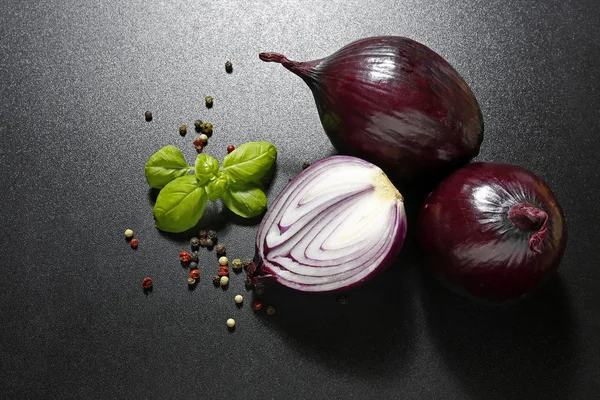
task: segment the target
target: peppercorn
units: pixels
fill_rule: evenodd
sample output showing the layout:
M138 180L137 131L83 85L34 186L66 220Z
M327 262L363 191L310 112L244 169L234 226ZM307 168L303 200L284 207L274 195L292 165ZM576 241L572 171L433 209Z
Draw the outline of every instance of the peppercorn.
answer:
M189 263L189 269L191 270L198 269L198 263L193 261Z
M193 145L196 147L201 146L199 147L203 147L204 144L203 143L200 139L197 139L193 141Z
M239 259L234 259L231 264L233 269L239 272L240 269L241 271L242 265L242 261Z
M218 245L215 247L216 255L220 257L226 255L226 249L224 245Z
M125 237L128 239L129 239L133 238L134 234L134 231L130 229L126 229L124 233Z
M187 126L184 124L183 124L179 126L179 131L180 135L184 136L187 132Z
M235 150L235 146L231 145L228 145L226 149L228 154L229 153L230 153L234 151Z
M272 306L268 306L266 310L267 315L271 315L270 316L275 314L276 312L276 308Z
M201 131L202 127L203 121L202 121L198 119L194 121L194 125L195 129L197 132Z
M207 122L202 124L201 129L203 133L209 136L213 133L213 126L211 123Z
M207 142L208 140L208 136L204 133L199 136L199 139L203 144Z
M201 153L203 149L203 146L201 145L196 145L194 146L197 152L197 153Z
M132 240L131 238L130 244L131 248L136 249L137 249L137 248L139 244L139 243L138 239L133 238Z
M213 230L209 230L207 233L207 238L212 240L212 241L216 243L218 239L217 232Z
M200 244L200 242L198 238L196 237L194 237L190 239L190 244L191 248L195 250L199 248Z
M227 257L223 256L219 258L219 261L218 259L220 265L224 266L228 264L228 260Z
M206 245L207 249L212 250L212 249L214 245L214 244L213 240L209 239L206 239Z
M182 251L179 253L179 257L181 261L182 262L186 263L191 261L191 255L186 251Z
M243 261L243 266L244 270L247 270L249 266L253 263L253 260L250 258L245 258Z
M257 300L256 300L252 302L252 307L254 311L260 311L263 307L263 303L261 301Z
M235 303L238 304L242 304L243 302L243 296L242 296L238 294L234 298Z
M245 280L245 286L246 290L250 290L254 287L253 286L251 278L247 277Z
M207 247L207 239L205 238L200 238L199 241L201 247Z
M205 240L207 237L207 232L205 230L201 230L198 235L199 238L202 239L204 238Z
M342 305L347 304L348 298L348 296L346 295L339 295L341 296L337 297L337 302Z
M142 281L142 285L143 289L147 290L151 288L153 285L153 280L149 277L144 277Z
M213 282L214 285L216 286L220 285L220 279L221 277L217 275L216 275L211 278Z
M146 111L144 115L145 115L146 122L147 121L151 121L153 117L152 114L152 112L148 111Z
M231 73L233 69L231 61L226 61L225 65L225 69L227 73Z
M195 279L191 277L190 276L187 280L188 285L190 286L194 286L196 283L196 279Z
M230 318L229 318L226 323L228 328L232 329L235 327L235 323L236 324L234 319Z
M260 296L264 294L265 290L265 287L262 285L255 285L254 291L256 295Z
M221 276L220 281L220 285L223 286L227 286L229 283L229 278L226 276Z
M200 277L200 273L198 269L193 269L195 270L190 271L189 276L194 279L198 279Z
M220 266L218 270L218 275L221 276L227 276L229 273L229 268L225 266Z
M311 165L309 162L305 162L302 164L302 168L303 170L307 168Z
M210 96L206 96L205 99L205 104L207 108L211 108L213 105L213 98Z
M199 258L198 253L199 252L195 251L190 254L190 261L193 262L197 263L199 262Z

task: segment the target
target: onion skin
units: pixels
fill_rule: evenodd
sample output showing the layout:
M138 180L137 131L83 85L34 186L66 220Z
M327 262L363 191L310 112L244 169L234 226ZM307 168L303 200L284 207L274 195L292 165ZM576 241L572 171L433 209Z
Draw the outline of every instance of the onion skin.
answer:
M295 62L278 53L262 53L258 56L264 61L280 63L305 81L313 93L322 124L331 142L339 152L360 157L377 165L396 179L410 180L436 174L440 168L465 162L478 154L483 137L483 120L477 100L463 79L447 61L426 46L407 38L391 36L382 36L359 40L348 45L326 58L307 62Z
M402 196L378 167L361 159L348 156L332 156L314 163L295 177L282 191L270 206L262 221L257 233L255 262L248 269L248 276L254 285L276 283L302 292L341 292L362 284L386 269L396 258L402 247L406 234L407 225ZM354 175L353 171L366 172L366 176L376 176L380 179L362 181ZM335 171L350 171L347 181L335 178ZM381 207L362 207L374 204ZM354 224L353 221L361 221L361 225ZM318 186L326 190L314 190ZM338 192L340 187L349 188Z
M548 185L540 178L520 167L507 164L481 162L469 164L453 173L438 185L427 197L420 211L418 223L418 237L427 264L436 277L450 288L468 297L493 303L513 302L523 298L558 268L566 247L567 233L565 219L562 209Z

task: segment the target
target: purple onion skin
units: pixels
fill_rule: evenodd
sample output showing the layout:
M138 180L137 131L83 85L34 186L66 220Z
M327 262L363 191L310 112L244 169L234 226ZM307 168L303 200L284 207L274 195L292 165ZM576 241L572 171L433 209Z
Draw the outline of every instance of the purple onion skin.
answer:
M483 119L476 99L466 83L447 61L426 46L407 38L391 36L382 36L359 40L348 45L326 58L307 62L295 62L278 53L262 53L258 56L264 61L280 63L305 81L313 93L323 127L335 148L341 153L360 157L377 165L389 175L402 180L410 180L436 174L440 168L465 162L478 154L483 137Z
M522 299L559 267L566 246L567 234L565 219L562 209L550 188L543 180L523 168L514 165L494 163L472 163L456 171L439 184L428 196L420 211L417 235L424 254L426 263L437 278L451 289L468 297L490 303L509 303Z

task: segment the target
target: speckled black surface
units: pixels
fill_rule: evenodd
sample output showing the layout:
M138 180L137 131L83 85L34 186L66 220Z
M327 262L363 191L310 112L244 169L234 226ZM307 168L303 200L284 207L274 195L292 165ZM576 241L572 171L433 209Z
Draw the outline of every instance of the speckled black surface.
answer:
M0 2L0 153L2 201L0 212L0 399L74 398L334 399L591 399L600 391L600 302L598 168L600 117L600 7L597 1L339 1L6 1ZM202 279L194 292L186 287L186 271L177 262L177 252L186 248L189 235L163 235L152 226L152 196L143 176L143 164L154 151L170 142L183 148L189 162L195 157L190 134L182 139L177 132L178 125L199 118L212 121L216 129L206 152L221 159L227 145L258 139L270 140L280 149L276 177L267 197L272 200L305 161L315 161L334 152L322 131L309 89L297 78L279 66L258 61L258 51L278 51L298 60L321 58L356 38L384 34L402 35L421 41L445 57L464 77L480 100L487 132L479 159L517 163L537 173L552 186L568 217L569 245L558 274L533 298L517 307L490 310L453 297L420 271L410 239L397 265L381 278L350 295L348 304L340 307L332 296L309 297L274 289L266 298L279 308L274 317L253 314L241 276L234 276L227 292L213 287L209 279L217 264L213 253L201 252ZM218 203L208 210L203 226L214 226L233 257L252 255L255 226L230 219ZM140 240L138 251L131 250L122 235L129 226ZM145 296L139 284L146 274L155 278L155 290ZM215 97L215 106L207 111L201 101L206 93ZM236 332L228 332L224 323L229 316L237 320ZM232 299L241 292L247 299L239 310ZM226 75L222 64L230 58L235 72ZM143 121L146 109L154 112L153 122Z

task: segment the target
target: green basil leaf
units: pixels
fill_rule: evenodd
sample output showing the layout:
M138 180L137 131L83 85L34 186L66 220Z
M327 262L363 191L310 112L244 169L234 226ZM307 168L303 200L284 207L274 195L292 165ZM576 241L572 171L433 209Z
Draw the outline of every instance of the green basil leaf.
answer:
M190 169L183 155L179 149L171 144L162 148L151 156L145 166L145 173L146 179L150 187L161 189L167 184L177 178L186 175Z
M222 199L226 207L236 214L246 218L254 217L260 215L266 207L267 203L266 195L257 185L244 183L245 184L237 184L233 185L223 194Z
M259 142L250 142L243 144L226 156L223 161L222 168L223 172L227 173L233 180L241 182L256 182L269 171L276 159L277 155L277 148L271 143L264 140Z
M155 224L158 229L168 232L182 232L195 226L201 217L203 213L208 197L204 188L199 185L194 175L187 175L176 179L167 184L159 193L153 212L155 219Z
M228 184L227 176L221 172L217 177L210 181L206 186L206 191L210 200L214 201L222 196L225 191L226 191Z
M219 165L217 160L214 158L205 154L198 154L197 159L196 157L195 171L198 182L202 185L206 184L213 176L214 174L218 172Z

